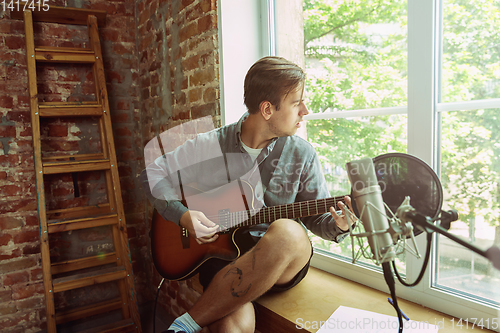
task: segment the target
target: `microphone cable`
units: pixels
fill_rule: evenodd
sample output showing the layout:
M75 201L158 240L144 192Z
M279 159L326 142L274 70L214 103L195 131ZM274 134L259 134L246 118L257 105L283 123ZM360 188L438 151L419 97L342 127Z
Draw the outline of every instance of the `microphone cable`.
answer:
M427 240L426 252L422 268L416 280L412 283L408 283L405 281L403 279L400 275L395 264L395 263L394 259L392 262L392 266L399 282L405 286L408 287L413 287L417 285L421 281L423 277L428 263L430 258L431 246L432 238L432 234L428 233L426 238Z
M156 310L159 294L162 286L165 280L163 277L157 289L154 306L153 313L153 333L155 333L156 315Z
M389 262L383 262L382 265L385 280L389 288L391 296L393 302L392 304L396 311L398 316L399 326L399 333L403 333L403 320L401 311L398 305L397 300L395 288L395 282L391 268Z

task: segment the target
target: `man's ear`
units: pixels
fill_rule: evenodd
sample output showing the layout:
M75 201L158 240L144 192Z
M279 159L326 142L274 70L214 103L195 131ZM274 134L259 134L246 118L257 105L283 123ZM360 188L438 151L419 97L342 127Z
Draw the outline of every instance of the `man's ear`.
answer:
M265 120L269 120L272 115L274 111L273 105L268 101L262 101L259 106L259 111Z

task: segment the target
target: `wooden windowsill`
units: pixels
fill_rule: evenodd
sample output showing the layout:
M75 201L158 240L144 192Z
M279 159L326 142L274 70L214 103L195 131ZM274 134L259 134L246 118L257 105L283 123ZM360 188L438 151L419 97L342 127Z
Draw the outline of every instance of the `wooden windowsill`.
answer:
M311 267L306 278L295 287L285 292L273 294L267 294L256 300L257 314L257 328L259 332L264 333L316 332L320 327L320 323L326 321L335 310L341 305L379 313L392 316L396 316L395 310L387 301L388 294L346 279L342 278L315 268ZM439 329L439 333L450 333L461 329L456 327L453 331L452 322L453 317L402 299L398 299L399 306L412 320L426 322L433 324L441 322L445 325ZM468 327L467 332L493 332L485 329ZM307 324L309 330L301 329L299 324Z

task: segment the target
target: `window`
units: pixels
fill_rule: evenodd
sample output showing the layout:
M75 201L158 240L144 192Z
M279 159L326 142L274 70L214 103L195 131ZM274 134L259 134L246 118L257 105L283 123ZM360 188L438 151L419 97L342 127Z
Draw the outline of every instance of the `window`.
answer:
M414 155L428 163L440 177L445 195L443 209L453 208L459 211L460 220L452 224L451 232L460 235L484 249L500 242L500 49L500 34L497 29L500 6L493 0L390 0L384 1L302 0L303 38L298 32L291 36L290 29L281 28L286 7L276 0L277 53L300 63L297 52L302 52L304 65L308 73L307 91L308 105L312 114L308 116L305 137L314 145L320 156L332 197L350 193L350 187L345 170L345 162L368 156L374 157L389 152L402 152ZM435 236L432 258L422 282L415 288L398 288L398 295L460 318L482 318L485 328L495 329L493 319L498 320L500 272L494 270L484 259L440 236ZM351 265L351 245L349 237L339 246L312 236L317 251L312 263L323 269L384 291L388 289L377 268L368 261ZM398 268L410 282L415 281L423 261L410 256L398 258ZM425 234L416 238L421 252L425 251ZM303 47L279 47L291 39Z

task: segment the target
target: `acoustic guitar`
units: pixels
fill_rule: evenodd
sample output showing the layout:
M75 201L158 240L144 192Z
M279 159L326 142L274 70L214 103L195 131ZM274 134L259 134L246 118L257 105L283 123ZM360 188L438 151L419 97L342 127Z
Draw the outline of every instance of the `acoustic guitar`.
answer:
M166 220L155 210L153 216L151 233L152 245L152 253L155 266L160 275L169 280L182 280L193 276L201 265L212 258L217 258L229 261L233 261L239 257L241 252L235 239L235 235L239 229L264 223L270 223L281 218L292 219L321 214L329 212L329 207L336 207L337 203L344 201L343 197L337 197L299 202L271 207L266 207L256 199L253 185L243 180L239 180L227 184L212 191L204 192L194 187L183 186L183 204L191 210L195 210L203 212L207 218L219 225L219 236L216 241L205 244L198 244L194 237L189 236L187 230L170 221Z

